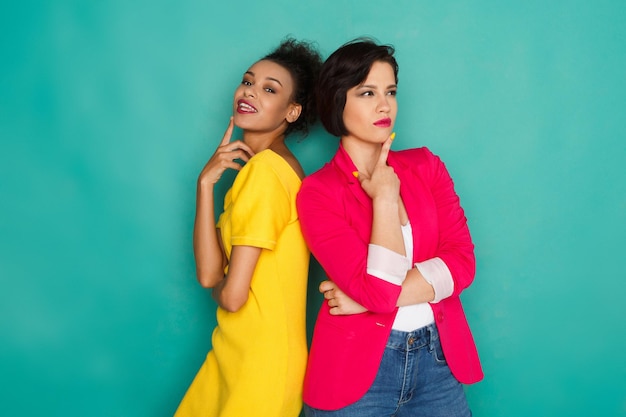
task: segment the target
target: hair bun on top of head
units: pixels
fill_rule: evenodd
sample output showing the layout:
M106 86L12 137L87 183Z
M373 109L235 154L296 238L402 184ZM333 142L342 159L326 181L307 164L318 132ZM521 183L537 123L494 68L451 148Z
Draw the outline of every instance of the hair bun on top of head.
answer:
M312 42L304 41L299 41L291 37L287 37L281 42L279 46L262 58L264 60L269 60L282 66L289 71L293 79L294 83L293 101L301 105L302 110L299 118L288 126L285 132L286 136L294 132L298 132L305 136L308 132L310 126L314 123L317 118L314 90L323 61L321 56L317 49Z

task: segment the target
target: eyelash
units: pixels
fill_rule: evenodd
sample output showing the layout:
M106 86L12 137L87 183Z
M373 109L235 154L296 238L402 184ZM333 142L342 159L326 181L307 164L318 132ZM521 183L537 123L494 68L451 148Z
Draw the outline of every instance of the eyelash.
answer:
M265 87L264 90L265 91L271 94L275 94L276 92L273 88L269 87ZM241 84L247 86L251 86L252 84L252 82L244 79L245 80L242 80Z
M374 94L374 92L370 91L366 91L362 93L361 92L361 96L373 96ZM396 96L397 94L397 90L391 90L386 93L387 95Z

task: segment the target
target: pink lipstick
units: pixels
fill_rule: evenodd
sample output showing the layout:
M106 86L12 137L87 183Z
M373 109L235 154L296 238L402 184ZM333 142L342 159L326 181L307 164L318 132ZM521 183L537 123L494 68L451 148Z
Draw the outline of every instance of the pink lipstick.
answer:
M390 118L382 118L384 119L380 119L373 123L375 126L380 127L390 127L392 122Z

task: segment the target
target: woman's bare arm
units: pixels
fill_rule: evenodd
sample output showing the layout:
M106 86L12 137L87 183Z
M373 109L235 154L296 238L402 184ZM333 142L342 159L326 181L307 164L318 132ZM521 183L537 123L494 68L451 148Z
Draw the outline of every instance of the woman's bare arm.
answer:
M248 299L251 281L254 273L255 268L261 253L262 249L258 247L246 246L234 246L232 252L228 273L224 279L219 282L213 289L212 295L220 307L230 312L236 312L245 304Z
M193 234L193 245L196 264L196 273L198 281L203 287L210 288L214 287L224 279L224 270L227 261L219 238L218 231L215 225L214 206L214 187L226 169L241 170L241 165L234 161L240 159L247 162L254 153L251 148L241 141L230 142L234 126L234 122L231 116L228 127L217 149L205 166L199 176L197 183L196 213Z

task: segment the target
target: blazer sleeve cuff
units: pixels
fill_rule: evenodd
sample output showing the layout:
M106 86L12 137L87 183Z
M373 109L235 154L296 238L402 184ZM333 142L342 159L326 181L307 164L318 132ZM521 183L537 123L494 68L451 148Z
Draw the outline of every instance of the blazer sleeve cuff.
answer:
M367 273L392 284L400 286L404 280L407 272L411 267L411 261L406 257L388 249L378 245L370 244L368 249L367 266Z
M432 303L437 303L453 294L454 288L454 282L451 273L449 269L442 259L436 257L425 261L417 263L415 265L427 282L434 287L435 296Z

